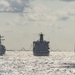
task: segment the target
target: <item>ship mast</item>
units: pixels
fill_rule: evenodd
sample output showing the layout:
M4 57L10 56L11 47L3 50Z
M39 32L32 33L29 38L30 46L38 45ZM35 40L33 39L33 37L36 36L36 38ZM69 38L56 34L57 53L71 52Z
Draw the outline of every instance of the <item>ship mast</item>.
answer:
M1 41L6 39L2 39L3 37L5 37L0 35L0 46L2 43Z
M74 45L74 53L75 51L75 43Z
M43 41L43 34L41 32L40 37L40 41Z

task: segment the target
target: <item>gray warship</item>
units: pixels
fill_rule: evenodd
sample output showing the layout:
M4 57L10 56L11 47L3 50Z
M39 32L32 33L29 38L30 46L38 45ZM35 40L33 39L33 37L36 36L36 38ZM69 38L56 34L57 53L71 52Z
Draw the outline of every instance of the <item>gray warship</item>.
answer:
M33 55L36 56L49 56L49 41L44 41L42 32L40 35L40 40L34 41L33 42Z
M0 56L3 56L4 55L6 50L4 45L3 45L1 41L5 39L1 39L5 36L1 36L0 34Z

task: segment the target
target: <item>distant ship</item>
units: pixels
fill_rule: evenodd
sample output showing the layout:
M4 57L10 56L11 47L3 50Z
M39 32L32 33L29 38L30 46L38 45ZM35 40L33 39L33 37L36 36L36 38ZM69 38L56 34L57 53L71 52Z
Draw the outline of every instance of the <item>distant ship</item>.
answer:
M44 41L43 38L43 34L41 32L40 36L40 40L34 41L33 42L33 55L36 56L49 56L49 41Z
M4 55L6 50L4 44L3 46L1 41L5 39L2 39L3 36L0 35L0 56L3 56Z

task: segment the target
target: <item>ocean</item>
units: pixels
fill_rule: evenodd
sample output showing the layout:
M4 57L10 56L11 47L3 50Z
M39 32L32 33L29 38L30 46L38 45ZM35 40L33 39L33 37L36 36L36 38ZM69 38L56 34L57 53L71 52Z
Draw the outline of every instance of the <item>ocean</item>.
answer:
M6 51L6 54L4 56L0 56L0 75L75 75L75 54L72 52L50 52L50 56L33 56L33 55L32 51Z

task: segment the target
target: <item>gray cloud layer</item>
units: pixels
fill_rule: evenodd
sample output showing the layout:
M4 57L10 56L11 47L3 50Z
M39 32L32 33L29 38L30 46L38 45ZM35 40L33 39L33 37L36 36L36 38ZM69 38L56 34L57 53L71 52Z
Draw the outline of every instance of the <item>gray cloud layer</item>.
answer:
M29 5L30 1L33 1L31 0L0 0L0 12L23 12L24 11L26 7L31 6ZM58 0L61 1L67 2L71 2L75 1L75 0Z
M60 0L63 1L70 2L75 1L75 0Z
M3 11L16 12L21 12L26 8L24 7L28 7L29 3L30 0L0 0L0 11L5 12Z

